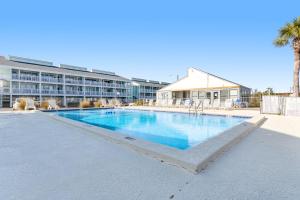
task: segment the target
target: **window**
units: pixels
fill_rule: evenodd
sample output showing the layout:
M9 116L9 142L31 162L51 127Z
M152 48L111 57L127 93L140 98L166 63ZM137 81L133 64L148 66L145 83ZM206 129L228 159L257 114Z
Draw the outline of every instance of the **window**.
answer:
M211 93L209 92L206 93L206 98L209 99L211 99Z
M214 96L214 99L218 99L218 95L219 97L218 92L214 92L213 94L214 94L213 98Z

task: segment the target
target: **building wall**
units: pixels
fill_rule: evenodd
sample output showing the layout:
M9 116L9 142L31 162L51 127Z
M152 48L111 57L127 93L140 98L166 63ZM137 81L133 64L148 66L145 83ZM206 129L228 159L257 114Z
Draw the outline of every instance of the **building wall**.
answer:
M156 94L158 90L166 86L168 84L155 81L151 82L145 80L143 81L139 81L133 80L133 100L149 100L151 99L156 100ZM144 80L142 79L141 79L139 80Z
M175 102L175 99L181 99L182 101L186 99L198 99L202 100L207 99L209 100L211 104L215 104L220 106L224 106L226 99L231 99L234 101L240 100L243 102L249 102L251 91L251 89L240 85L235 83L200 70L193 68L189 68L187 76L165 87L157 92L157 103L162 102L162 104L166 104L166 102Z
M0 97L2 107L3 97L9 97L9 106L11 106L15 99L21 97L29 97L34 99L39 102L50 98L56 98L63 106L67 106L70 102L78 102L84 99L96 100L102 98L117 98L128 102L132 101L131 86L131 80L116 76L112 76L113 80L106 75L101 76L100 74L87 73L85 72L81 73L77 71L73 73L77 75L72 75L72 70L66 70L66 72L59 68L56 70L49 67L34 66L34 64L27 68L28 64L23 64L17 63L18 67L13 65L1 64L0 62L0 77L2 86L0 89ZM30 67L37 67L36 71ZM6 83L7 88L2 87Z

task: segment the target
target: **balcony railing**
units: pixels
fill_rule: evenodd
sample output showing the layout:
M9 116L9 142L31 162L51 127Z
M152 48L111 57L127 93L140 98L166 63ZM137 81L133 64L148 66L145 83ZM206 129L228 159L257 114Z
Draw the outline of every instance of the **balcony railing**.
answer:
M116 95L116 93L114 92L102 92L102 96L109 97L117 96Z
M63 79L61 78L46 77L41 77L41 79L43 82L58 83L63 83Z
M20 80L31 81L39 81L39 76L27 75L21 74L20 76Z
M115 84L113 83L108 83L104 82L102 83L103 87L115 87Z
M8 88L0 88L0 93L2 94L6 94L10 93L10 89Z
M118 88L126 88L126 85L122 84L115 84L115 87Z
M21 94L39 94L40 90L39 92L39 89L27 89L25 88L21 89L13 88L12 91L12 93Z
M101 82L93 81L87 81L86 79L85 84L86 85L90 85L97 86L101 86L102 85Z
M42 94L49 94L56 95L63 94L63 91L61 90L52 90L42 89L41 93L42 91Z
M77 91L67 90L66 93L68 95L83 95L84 94L83 91Z
M67 84L83 84L83 82L84 81L80 80L66 79L65 82Z
M156 93L156 90L150 89L140 89L140 92L145 93Z
M85 95L97 96L101 96L101 93L97 91L85 91Z
M12 79L14 80L18 80L19 79L19 75L17 74L12 74Z

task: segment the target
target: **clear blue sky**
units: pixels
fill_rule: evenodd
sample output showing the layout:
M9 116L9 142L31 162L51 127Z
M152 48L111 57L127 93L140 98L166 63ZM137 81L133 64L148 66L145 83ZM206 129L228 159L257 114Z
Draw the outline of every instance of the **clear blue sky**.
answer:
M177 73L180 77L185 76L187 67L196 67L253 88L263 89L267 87L272 87L277 91L288 91L292 83L293 61L293 52L289 47L283 48L276 48L271 44L277 34L277 30L287 22L300 15L300 1L265 1L257 0L247 1L154 1L92 1L86 0L81 2L56 0L47 1L1 1L0 24L0 55L14 55L52 61L56 64L60 63L91 67L112 71L127 77L137 77L162 81L175 81Z

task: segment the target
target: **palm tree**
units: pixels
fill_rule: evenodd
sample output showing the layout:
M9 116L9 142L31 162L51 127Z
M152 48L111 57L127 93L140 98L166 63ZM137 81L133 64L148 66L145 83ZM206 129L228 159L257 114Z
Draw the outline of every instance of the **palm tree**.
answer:
M289 44L293 47L294 53L294 65L293 86L293 96L299 96L299 80L300 60L300 17L299 17L295 19L294 19L292 23L288 23L283 27L279 30L279 36L275 39L274 44L279 47L285 46Z

